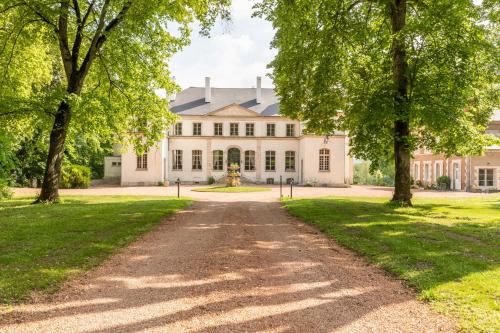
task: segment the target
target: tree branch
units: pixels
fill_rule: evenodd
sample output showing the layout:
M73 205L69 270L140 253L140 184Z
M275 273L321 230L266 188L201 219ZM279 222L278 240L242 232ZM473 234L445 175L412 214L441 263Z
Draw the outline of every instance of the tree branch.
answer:
M68 38L68 20L69 4L69 0L65 0L60 2L60 9L58 25L58 37L61 54L66 75L68 82L72 74L73 69L72 62L72 57L71 53L69 49Z
M107 0L103 6L99 20L98 27L88 51L86 55L79 71L82 78L86 76L90 67L90 66L95 58L97 53L105 42L107 38L107 34L110 32L123 21L126 15L132 4L132 1L130 0L126 2L121 10L114 19L113 18L104 29L104 23L105 17L109 3L109 0Z

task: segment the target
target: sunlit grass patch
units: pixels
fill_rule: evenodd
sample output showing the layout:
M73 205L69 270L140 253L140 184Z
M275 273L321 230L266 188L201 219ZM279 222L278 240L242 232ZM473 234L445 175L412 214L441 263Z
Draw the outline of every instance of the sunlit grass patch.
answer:
M283 204L292 214L314 225L343 245L363 255L373 262L408 281L409 284L419 290L421 298L431 303L439 310L459 317L461 326L465 331L488 332L500 332L500 310L498 300L500 293L500 195L493 195L479 198L455 199L414 199L414 207L396 207L376 198L346 198L338 197L286 200Z
M191 200L159 197L119 196L67 196L60 203L49 205L32 205L33 198L14 199L0 202L0 303L8 303L26 299L32 291L51 292L57 290L61 282L76 274L81 273L100 263L116 249L132 242L140 235L148 231L165 217L189 205Z

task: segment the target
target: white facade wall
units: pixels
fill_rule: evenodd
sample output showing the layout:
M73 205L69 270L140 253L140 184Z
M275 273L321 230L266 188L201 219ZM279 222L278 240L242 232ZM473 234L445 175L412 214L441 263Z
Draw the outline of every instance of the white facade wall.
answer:
M301 156L303 167L301 174L301 183L306 184L318 185L337 186L346 185L349 183L350 173L345 172L346 168L349 164L349 158L346 151L346 137L341 135L330 137L327 141L324 137L305 136L300 141ZM330 149L330 171L319 171L319 150L325 148Z
M137 155L135 151L132 147L127 147L122 150L121 186L150 185L156 185L164 180L164 165L163 158L165 155L166 150L165 139L156 145L150 148L147 154L147 162L148 168L144 170L142 169L137 169Z
M119 178L121 175L121 157L119 156L106 156L104 159L104 177L105 179L112 178Z
M174 136L174 126L168 130L165 139L148 151L148 170L140 170L136 168L137 158L132 148L125 149L122 155L122 163L121 182L122 186L139 185L155 185L164 180L174 182L178 179L185 183L206 183L211 176L217 179L225 176L228 160L228 150L233 147L240 150L241 175L250 182L265 183L268 178L272 178L276 184L282 175L284 183L288 178L293 178L295 183L303 184L308 183L316 185L343 186L349 183L352 176L352 166L351 159L348 155L348 140L343 133L338 133L327 140L320 136L303 135L300 122L276 116L261 116L237 106L225 108L210 115L200 116L182 116L178 122L182 122L182 136ZM319 151L327 147L330 151L330 171L319 171ZM255 152L256 171L244 171L244 154L248 149ZM212 170L213 150L223 150L224 171ZM183 150L183 170L173 170L173 150ZM192 170L192 150L202 150L202 170ZM295 171L285 171L285 151L295 151ZM266 151L275 151L276 171L266 171ZM193 122L202 122L201 136L193 136ZM223 123L223 136L214 136L214 123ZM230 136L230 123L239 123L239 136ZM295 137L286 137L286 124L295 124ZM269 123L275 124L276 132L274 137L267 137L267 127ZM254 136L246 136L246 123L254 123Z

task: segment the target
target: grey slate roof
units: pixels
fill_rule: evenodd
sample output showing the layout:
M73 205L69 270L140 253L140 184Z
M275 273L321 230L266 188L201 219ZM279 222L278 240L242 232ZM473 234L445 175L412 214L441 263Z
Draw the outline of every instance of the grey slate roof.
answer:
M279 112L279 100L273 89L266 88L262 88L262 102L259 104L256 103L256 88L211 88L211 103L205 103L205 87L190 87L177 94L175 100L170 102L170 111L179 115L205 115L211 112L232 104L237 104L258 113L262 116L277 116Z

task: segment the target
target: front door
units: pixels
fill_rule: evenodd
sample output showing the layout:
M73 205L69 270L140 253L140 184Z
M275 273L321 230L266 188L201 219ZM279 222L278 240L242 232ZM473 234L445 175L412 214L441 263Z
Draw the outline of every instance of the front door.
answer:
M461 177L460 166L459 162L454 162L453 165L453 173L454 189L457 190L461 190Z
M240 165L240 150L237 148L230 148L228 151L228 166L230 166L232 164L237 164L239 167Z

